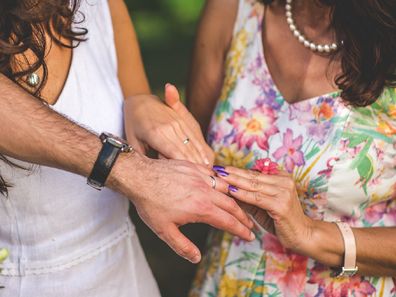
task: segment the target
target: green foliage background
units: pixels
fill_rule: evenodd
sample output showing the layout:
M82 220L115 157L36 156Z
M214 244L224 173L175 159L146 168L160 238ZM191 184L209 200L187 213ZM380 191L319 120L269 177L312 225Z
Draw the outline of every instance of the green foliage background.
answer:
M181 91L185 89L197 22L204 0L126 0L129 9L138 35L145 65L152 89L157 95L162 95L164 86L168 82L175 84ZM137 231L147 258L159 285L163 297L182 297L187 296L196 268L197 267L180 258L152 233L140 220L135 210L131 209L131 216L136 226ZM195 225L183 227L183 232L202 249L206 239L208 227L200 225Z
M162 90L165 83L170 82L175 84L182 89L185 85L188 72L188 67L193 44L194 36L196 25L204 0L126 0L127 4L130 10L139 38L148 76L153 90L157 92Z

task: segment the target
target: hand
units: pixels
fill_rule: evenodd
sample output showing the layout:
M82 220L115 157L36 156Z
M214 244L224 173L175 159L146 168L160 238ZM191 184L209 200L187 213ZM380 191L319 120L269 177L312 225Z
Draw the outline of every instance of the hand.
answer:
M217 168L218 175L225 181L231 185L229 192L232 196L240 201L257 207L268 214L268 216L264 213L258 213L264 223L263 227L276 235L284 247L299 252L306 241L312 237L312 229L313 221L304 214L301 204L298 198L294 180L285 172L280 172L276 175L270 175L261 173L256 171L239 169L232 167Z
M210 166L214 159L212 151L205 142L200 130L196 128L198 125L192 116L187 110L183 110L178 104L174 105L175 110L164 104L156 97L147 95L129 97L125 102L125 127L127 138L135 136L137 140L146 144L156 150L165 157L171 159L185 160L199 164ZM175 94L174 90L170 92L166 91L168 102L175 102L177 97L172 98L172 96L178 96L177 89ZM188 138L188 143L183 142Z
M212 149L208 146L202 132L201 128L199 124L194 117L188 110L181 100L180 95L176 87L171 84L167 84L165 87L165 103L177 113L181 118L189 127L193 133L195 138L202 144L204 152L208 159L209 165L213 165L214 159L214 153Z
M136 153L127 157L121 156L114 168L109 182L110 187L117 189L126 195L134 204L140 216L147 225L178 254L194 263L200 262L201 254L197 247L180 232L179 227L189 223L205 223L217 228L227 231L246 240L254 240L254 234L249 230L254 226L246 214L233 199L211 188L211 176L214 172L203 166L198 166L186 161L164 160L151 160ZM229 185L218 179L217 184L220 191L225 191ZM132 177L132 172L137 172Z

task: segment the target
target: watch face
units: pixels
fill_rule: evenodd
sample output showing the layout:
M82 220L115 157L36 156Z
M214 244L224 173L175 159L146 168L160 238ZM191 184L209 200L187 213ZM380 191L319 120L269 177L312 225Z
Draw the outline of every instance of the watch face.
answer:
M116 147L121 149L127 151L127 148L131 147L126 143L126 141L121 138L114 135L110 133L102 133L100 136L101 141L104 143L106 142L111 144Z

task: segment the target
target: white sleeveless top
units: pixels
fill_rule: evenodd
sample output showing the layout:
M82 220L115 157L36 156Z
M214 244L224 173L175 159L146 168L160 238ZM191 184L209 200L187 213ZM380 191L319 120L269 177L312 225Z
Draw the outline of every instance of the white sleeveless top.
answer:
M10 257L1 265L0 286L4 285L6 289L0 289L0 296L42 296L107 296L142 296L147 297L160 295L143 253L128 214L129 203L128 199L108 189L98 191L88 186L84 177L56 169L17 161L21 165L31 170L22 170L0 163L0 172L13 186L9 191L9 198L0 197L0 246L9 249ZM98 133L104 131L123 136L123 96L117 75L117 62L110 11L106 0L83 0L76 18L81 18L83 13L85 20L80 26L88 29L87 40L74 49L72 63L68 77L61 95L53 109L80 124Z

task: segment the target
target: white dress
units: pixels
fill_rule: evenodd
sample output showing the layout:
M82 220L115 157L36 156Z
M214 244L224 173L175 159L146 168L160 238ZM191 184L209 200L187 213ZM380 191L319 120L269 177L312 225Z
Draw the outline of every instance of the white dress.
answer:
M9 198L0 196L0 246L9 249L10 257L1 265L0 286L5 286L0 292L1 297L123 297L160 297L158 288L146 260L133 225L128 216L129 203L127 198L107 189L99 192L86 185L86 178L60 170L18 162L31 170L12 168L0 161L0 171L4 178L13 185L9 192ZM82 43L74 50L71 68L63 91L58 101L52 108L84 126L98 133L105 131L123 136L123 95L117 76L117 64L111 17L107 0L82 0L77 18L81 18L83 13L85 20L79 25L88 29L88 40Z

